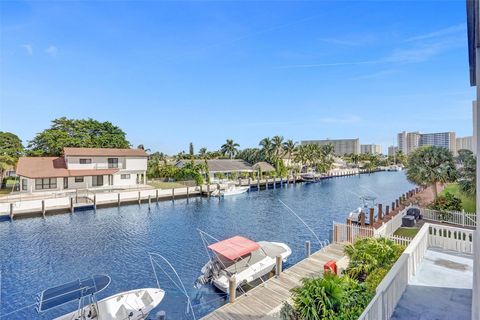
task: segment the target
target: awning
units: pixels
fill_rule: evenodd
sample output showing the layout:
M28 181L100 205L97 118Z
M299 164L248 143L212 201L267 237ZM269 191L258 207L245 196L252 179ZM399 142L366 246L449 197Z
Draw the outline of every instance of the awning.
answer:
M259 244L253 241L243 237L239 236L235 236L228 239L223 240L208 246L209 249L222 256L230 260L234 260L240 257L257 250L261 247Z

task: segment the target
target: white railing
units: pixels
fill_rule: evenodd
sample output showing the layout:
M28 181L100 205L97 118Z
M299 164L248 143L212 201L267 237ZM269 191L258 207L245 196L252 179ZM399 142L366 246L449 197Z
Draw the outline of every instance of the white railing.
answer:
M443 249L456 251L462 253L473 254L473 230L471 230L460 228L430 224L429 234L428 241L428 245L432 247L439 247Z
M352 243L359 239L369 237L374 237L374 228L368 227L364 227L352 224L344 224L333 222L333 242L339 242L337 243L348 242Z
M425 209L420 209L423 216L423 219L432 221L449 223L454 225L472 227L477 227L477 219L476 214L472 213L468 213L463 211L462 212L456 211L441 211L423 208Z
M397 214L391 219L383 224L382 226L375 230L375 234L378 236L389 236L393 235L396 230L402 226L402 218L406 215L407 211L407 210L411 208L411 206L409 206Z
M473 231L455 227L441 226L434 224L425 223L399 259L378 286L376 290L376 294L359 318L359 320L389 320L393 314L396 306L407 286L410 279L415 275L420 264L422 262L428 247L439 247L443 249L469 254L473 254Z

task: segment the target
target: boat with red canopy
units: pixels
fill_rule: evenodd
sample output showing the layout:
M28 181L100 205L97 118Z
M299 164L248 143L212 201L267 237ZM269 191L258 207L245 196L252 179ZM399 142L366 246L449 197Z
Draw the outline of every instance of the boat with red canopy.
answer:
M228 292L228 286L229 278L235 276L238 289L267 275L275 269L276 257L281 256L284 263L291 254L291 249L285 243L261 241L256 242L241 236L235 236L206 246L214 254L210 258L209 262L202 268L202 275L198 278L197 282L202 284L211 283L220 290L224 292Z

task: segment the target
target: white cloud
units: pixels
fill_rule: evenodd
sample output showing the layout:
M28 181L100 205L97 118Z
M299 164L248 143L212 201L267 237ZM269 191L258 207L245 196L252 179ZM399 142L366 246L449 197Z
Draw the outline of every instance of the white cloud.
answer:
M33 54L33 46L30 44L26 44L22 45L22 46L31 57Z
M432 32L412 37L405 40L404 42L410 42L414 41L430 39L435 38L447 36L459 33L466 34L466 26L464 23L452 26Z
M58 53L58 48L56 46L50 45L49 47L45 49L45 52L51 56L52 57L56 57Z

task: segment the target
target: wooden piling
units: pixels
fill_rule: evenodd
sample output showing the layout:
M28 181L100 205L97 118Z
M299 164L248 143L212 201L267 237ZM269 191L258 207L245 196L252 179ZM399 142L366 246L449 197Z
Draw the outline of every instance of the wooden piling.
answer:
M389 214L389 207L387 204L385 212L385 216L388 216Z
M12 203L10 203L10 219L13 220L14 216L13 210L14 204Z
M369 211L369 225L372 226L373 226L373 225L375 221L374 211L375 211L373 207L371 207Z
M278 278L280 275L282 271L282 259L281 255L277 255L276 257L276 261L275 276Z
M362 212L360 214L360 223L362 227L365 227L365 214L366 213Z
M383 208L381 203L379 203L378 206L378 220L383 220Z
M395 202L395 208L398 209L399 207L399 199L396 199Z
M311 253L311 245L310 241L306 240L308 241L305 241L305 256L306 258L310 257Z
M117 204L119 208L121 205L121 197L119 192L117 195Z
M159 200L158 189L156 189L156 202L158 203Z
M148 208L150 211L151 207L151 195L148 195Z
M395 209L395 202L392 202L391 209L392 207L392 212L395 211L396 207Z
M93 198L94 206L94 210L96 210L97 201L96 200L96 194L94 194L94 200Z
M138 195L138 203L140 206L141 202L141 193L139 190Z
M210 197L210 184L207 184L207 197Z
M172 201L176 200L175 199L175 190L174 192L175 188L172 188Z
M229 279L229 303L234 303L236 298L236 280L235 275L232 275Z
M187 201L189 198L189 186L187 186Z
M273 189L276 189L276 177L273 177Z
M74 211L74 204L73 197L70 197L70 213L73 213Z
M45 217L45 211L46 213L45 204L45 200L42 200L42 214L44 219Z

